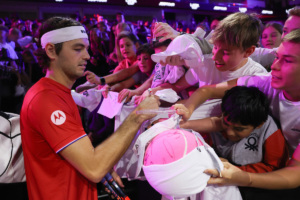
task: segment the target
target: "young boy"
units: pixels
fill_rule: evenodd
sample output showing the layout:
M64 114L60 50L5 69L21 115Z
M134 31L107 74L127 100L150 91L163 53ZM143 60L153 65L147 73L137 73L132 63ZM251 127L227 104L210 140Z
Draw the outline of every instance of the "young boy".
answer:
M191 120L181 124L181 128L185 128L192 129L201 133L208 132L212 142L212 145L219 156L228 159L228 161L237 165L244 171L258 173L267 172L284 167L288 159L288 150L283 136L271 116L268 116L269 109L269 105L267 97L255 87L236 86L226 92L221 102L222 113L222 117L213 117L196 120Z
M213 50L213 54L205 56L203 63L199 63L198 67L190 68L186 74L174 84L166 83L152 89L153 93L159 90L167 88L172 88L174 91L179 92L198 83L200 88L201 86L219 83L225 80L231 80L243 76L263 73L267 73L264 67L254 61L249 57L255 49L255 46L259 39L260 35L260 20L251 15L243 13L235 13L228 16L220 22L219 26L215 30L212 36L211 40L214 45ZM203 109L195 115L194 119L204 118L220 114L218 111L218 106L220 105L220 101L210 101L199 109ZM173 65L185 64L184 60L180 60L178 56L170 56L166 58L166 63Z

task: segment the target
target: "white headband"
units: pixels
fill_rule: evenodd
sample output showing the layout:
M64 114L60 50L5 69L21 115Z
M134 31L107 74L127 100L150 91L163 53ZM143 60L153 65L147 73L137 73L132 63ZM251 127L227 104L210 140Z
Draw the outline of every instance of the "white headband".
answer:
M72 40L82 38L88 38L88 36L83 26L69 26L71 27L67 27L58 29L45 33L41 38L41 43L43 50L48 42L49 43L55 44Z

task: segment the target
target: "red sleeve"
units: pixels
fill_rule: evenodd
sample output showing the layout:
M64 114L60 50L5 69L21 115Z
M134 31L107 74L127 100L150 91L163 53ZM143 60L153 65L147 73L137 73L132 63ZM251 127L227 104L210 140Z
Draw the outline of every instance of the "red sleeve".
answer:
M239 168L243 170L244 171L255 173L261 173L268 172L285 167L289 159L288 149L284 138L280 129L279 129L267 138L264 144L264 154L263 161L258 163L241 166Z
M87 136L83 128L78 110L70 94L63 97L61 97L52 92L42 92L34 98L29 106L28 111L28 116L32 125L43 137L55 152L58 152L82 137Z

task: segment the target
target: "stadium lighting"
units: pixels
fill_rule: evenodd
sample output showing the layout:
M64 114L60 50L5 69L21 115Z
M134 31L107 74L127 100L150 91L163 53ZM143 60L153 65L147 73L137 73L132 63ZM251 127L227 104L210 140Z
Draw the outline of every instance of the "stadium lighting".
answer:
M125 1L127 4L132 6L133 5L137 3L137 0L125 0Z
M190 3L190 5L191 9L196 10L201 6L197 3Z
M175 3L173 2L159 2L159 6L164 6L171 7L175 7Z

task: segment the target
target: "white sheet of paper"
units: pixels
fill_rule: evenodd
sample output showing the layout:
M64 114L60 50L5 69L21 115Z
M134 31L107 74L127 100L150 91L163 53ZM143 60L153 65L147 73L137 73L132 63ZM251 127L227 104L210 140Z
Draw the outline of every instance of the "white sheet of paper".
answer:
M126 99L125 99L120 103L118 103L118 92L109 91L107 98L104 98L102 103L97 113L105 116L109 118L112 118L117 115L120 111Z

